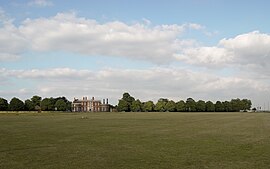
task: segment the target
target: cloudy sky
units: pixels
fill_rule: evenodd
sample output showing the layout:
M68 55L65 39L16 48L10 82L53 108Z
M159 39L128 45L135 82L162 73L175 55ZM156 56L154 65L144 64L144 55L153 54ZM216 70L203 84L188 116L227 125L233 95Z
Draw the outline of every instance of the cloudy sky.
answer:
M143 101L156 100L161 97L172 99L176 101L190 97L196 100L229 100L233 98L247 98L252 100L254 107L261 106L266 108L270 100L270 9L270 1L264 0L225 0L139 0L135 1L127 0L97 0L79 0L75 1L59 0L0 0L0 96L9 99L15 96L24 100L34 95L45 97L65 96L71 100L75 97L94 96L100 99L109 97L112 104L116 104L123 92L127 92Z

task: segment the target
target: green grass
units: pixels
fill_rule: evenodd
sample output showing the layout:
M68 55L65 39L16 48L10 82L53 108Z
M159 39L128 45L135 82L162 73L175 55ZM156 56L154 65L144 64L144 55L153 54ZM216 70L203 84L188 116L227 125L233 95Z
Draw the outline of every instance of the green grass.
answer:
M0 168L7 169L17 168L18 169L43 169L52 168L59 169L68 168L93 169L91 168L106 169L112 168L121 169L139 169L143 168L147 169L198 168L228 168L232 169L237 168L242 169L269 168L270 164L270 114L266 113L153 113L80 113L76 114L72 113L12 113L10 114L0 114Z

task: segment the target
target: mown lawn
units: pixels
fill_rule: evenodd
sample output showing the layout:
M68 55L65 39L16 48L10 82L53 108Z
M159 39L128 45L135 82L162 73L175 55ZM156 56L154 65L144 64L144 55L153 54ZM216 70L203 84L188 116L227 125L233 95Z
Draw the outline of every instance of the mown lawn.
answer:
M256 169L270 168L270 114L266 113L146 113L80 113L76 114L72 113L34 113L18 114L13 113L11 114L0 114L0 168L7 169L17 168L18 169L44 169L51 168L60 169L67 168L108 169L112 168L119 169L150 169L154 168L159 169L186 168L227 168Z

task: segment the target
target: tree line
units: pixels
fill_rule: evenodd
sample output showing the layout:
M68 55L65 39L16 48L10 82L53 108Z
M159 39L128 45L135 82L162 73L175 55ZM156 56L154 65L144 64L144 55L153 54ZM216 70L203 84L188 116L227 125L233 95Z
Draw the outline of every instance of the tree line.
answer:
M64 97L60 97L54 98L53 97L47 98L43 98L42 100L42 97L35 95L36 96L31 96L33 97L24 101L23 101L18 98L14 97L11 99L9 103L8 102L6 99L2 98L0 98L0 111L71 111L71 102L69 101Z
M251 109L252 104L251 100L245 99L232 99L229 101L217 101L214 103L211 101L205 101L201 100L195 101L194 99L190 98L189 98L185 101L181 100L176 102L172 100L169 100L165 98L161 98L155 103L152 101L141 102L140 100L133 97L128 93L124 93L122 98L119 101L117 106L117 110L120 112L154 112L233 112L246 111Z
M182 100L176 102L165 98L161 98L155 103L152 101L141 102L140 100L133 97L128 93L124 93L122 98L121 98L116 106L118 112L124 112L171 112L233 112L246 111L251 109L252 102L247 99L232 99L229 101L217 101L214 103L211 101L206 101L200 100L196 101L190 97L186 101ZM43 98L36 95L31 98L23 101L15 97L11 99L9 103L6 99L0 97L0 111L71 111L71 102L64 97L60 97L54 98L53 97L47 98ZM255 108L252 110L256 110Z

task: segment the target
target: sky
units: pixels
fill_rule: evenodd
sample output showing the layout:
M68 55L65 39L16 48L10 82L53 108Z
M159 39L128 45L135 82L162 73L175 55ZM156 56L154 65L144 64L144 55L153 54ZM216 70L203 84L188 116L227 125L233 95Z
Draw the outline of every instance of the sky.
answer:
M89 0L68 1L64 0L0 0L0 96L9 100L14 97L24 100L36 95L47 97L65 96L71 100L85 96L99 98L97 99L109 98L111 104L116 104L124 92L128 92L133 96L143 101L151 100L156 101L160 98L167 98L175 101L184 100L190 97L196 100L226 101L235 98L244 98L251 99L253 106L269 110L270 94L270 24L269 20L270 12L270 1L264 0L166 0L139 0L135 1L127 0L101 0L97 1Z

